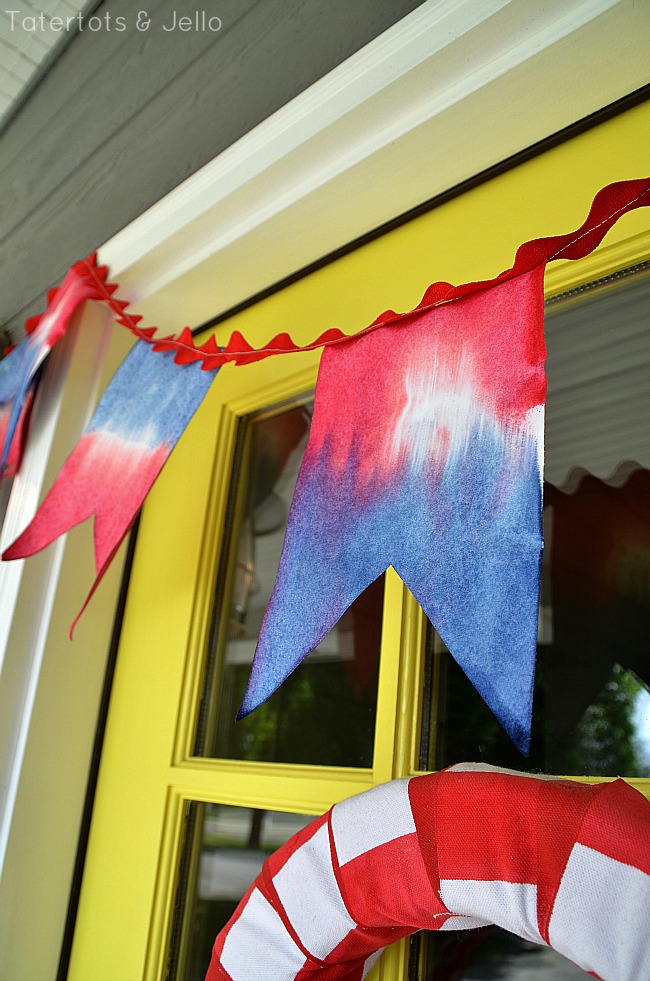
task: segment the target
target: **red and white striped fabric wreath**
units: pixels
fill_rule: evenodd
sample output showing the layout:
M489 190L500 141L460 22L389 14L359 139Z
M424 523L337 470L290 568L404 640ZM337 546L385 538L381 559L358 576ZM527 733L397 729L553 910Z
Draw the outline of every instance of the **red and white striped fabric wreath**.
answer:
M648 981L650 977L650 803L622 780L594 785L524 774L477 764L461 764L439 773L394 781L338 803L328 813L312 822L270 857L227 925L217 937L206 981L317 981L362 981L385 946L417 930L455 930L496 924L527 940L551 947L603 981Z

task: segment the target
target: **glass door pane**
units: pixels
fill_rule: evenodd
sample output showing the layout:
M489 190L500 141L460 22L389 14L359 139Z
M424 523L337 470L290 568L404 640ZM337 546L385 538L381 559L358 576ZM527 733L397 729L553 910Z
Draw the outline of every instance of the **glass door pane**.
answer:
M264 612L273 588L284 537L287 516L309 432L313 402L309 397L242 419L226 524L230 534L218 573L209 653L195 753L199 756L255 761L361 767L372 766L384 587L383 576L370 586L354 603L316 649L264 704L240 722L234 721L244 693Z
M186 835L182 859L166 981L203 981L209 964L215 937L230 918L249 887L259 874L265 858L312 820L313 816L208 803L189 802L186 820Z
M496 927L488 927L483 929L420 934L412 946L413 981L507 981L578 981L585 978L585 972L552 949L528 942Z
M434 770L465 759L568 775L650 776L650 397L650 333L647 328L650 276L636 275L609 289L593 289L550 305L546 318L548 392L545 476L544 548L531 750L529 759L521 757L433 630L429 633L420 767Z

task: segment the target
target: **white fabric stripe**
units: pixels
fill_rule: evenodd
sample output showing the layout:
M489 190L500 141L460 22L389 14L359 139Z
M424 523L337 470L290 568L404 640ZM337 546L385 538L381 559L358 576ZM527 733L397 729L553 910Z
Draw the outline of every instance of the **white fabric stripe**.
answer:
M305 956L292 940L279 916L261 893L256 888L252 893L241 915L228 932L221 957L221 963L234 981L261 981L259 965L263 965L264 976L277 981L294 981L296 975L305 963Z
M366 978L370 971L379 959L385 948L381 948L377 951L365 962L362 977L362 981Z
M467 929L474 929L490 925L490 921L474 917L456 916L451 916L437 929L440 931L451 931Z
M408 793L409 777L382 785L336 804L332 810L331 822L338 860L341 866L380 845L416 831Z
M615 860L578 842L573 848L558 891L549 926L549 938L552 946L587 971L594 972L606 981L639 981L650 978L650 876L638 869Z
M544 944L537 925L537 888L535 884L514 883L498 880L494 881L470 880L451 880L447 879L440 882L440 896L449 910L496 924L532 942Z
M451 772L481 772L491 774L502 774L547 781L556 781L561 778L544 774L522 772L490 765L485 763L475 763L466 762L448 766L442 773Z
M350 917L341 896L332 865L328 827L324 824L315 835L294 852L272 880L291 923L304 947L317 958L324 959L357 925Z

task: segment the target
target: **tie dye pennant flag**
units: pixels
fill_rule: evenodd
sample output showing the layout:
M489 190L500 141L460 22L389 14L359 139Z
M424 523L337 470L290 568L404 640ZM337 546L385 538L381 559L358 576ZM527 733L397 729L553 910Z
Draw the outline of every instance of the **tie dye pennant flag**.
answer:
M490 289L325 351L319 372L312 428L293 499L277 581L264 619L250 681L240 715L246 714L267 698L330 630L355 598L392 564L435 625L454 656L521 750L527 749L532 697L541 547L543 406L545 396L542 267Z
M38 370L67 329L72 316L82 302L88 299L104 299L102 289L107 270L94 268L95 256L76 264L69 270L60 286L49 291L47 308L43 314L29 319L26 324L27 337L8 354L0 364L0 474L14 474L21 452L25 418L28 414L31 393Z
M4 464L1 470L2 477L13 477L18 473L22 459L33 401L35 385L33 383L21 397L22 404L16 418L12 418L14 405L13 398L9 398L5 403L0 398L0 453ZM2 388L2 380L0 380L0 388Z
M33 340L33 335L26 338L0 361L0 473L4 476L12 476L16 474L22 453L27 418L33 397L35 378L38 368L38 342Z
M154 353L149 343L138 341L112 379L81 439L67 460L31 524L3 555L4 559L24 558L40 550L77 524L95 515L94 535L96 579L79 615L84 609L134 520L144 500L178 440L206 394L219 369L202 370L200 363L182 366L174 364L172 353Z

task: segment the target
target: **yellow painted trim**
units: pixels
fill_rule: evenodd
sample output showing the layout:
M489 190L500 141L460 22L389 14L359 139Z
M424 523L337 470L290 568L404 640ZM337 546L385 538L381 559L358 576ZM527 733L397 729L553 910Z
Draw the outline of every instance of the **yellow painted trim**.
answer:
M169 894L169 900L166 905L160 904L165 941L160 947L157 969L151 972L152 979L163 974L168 963L175 931L180 931L180 939L176 953L177 973L182 978L186 976L183 969L187 962L188 953L191 948L193 917L192 903L185 903L179 914L180 924L175 924L177 905L180 905L178 894L180 883L181 864L184 857L181 853L178 859L171 867L175 869L174 889ZM194 822L194 834L191 841L191 848L184 891L186 896L192 896L198 893L201 860L203 849L203 837L199 832L204 826L206 804L202 802L184 801L184 815L183 826L177 830L175 838L180 842L186 834L187 823L192 818ZM154 917L157 905L154 900Z
M223 409L221 431L230 451L227 458L220 461L215 468L210 496L214 503L209 518L219 546L213 546L209 531L205 534L204 559L196 583L197 605L204 614L198 625L200 629L190 631L186 664L184 689L179 716L179 732L175 762L179 765L192 756L198 726L204 675L208 665L211 625L214 618L214 605L217 601L216 588L220 557L226 546L225 523L228 515L229 479L234 465L238 431L239 417L228 408ZM213 690L220 680L221 654L226 641L224 635L217 639L217 668L220 675L214 679ZM238 527L243 501L240 496L233 518L234 526ZM229 596L234 570L230 568L224 594ZM218 432L217 447L221 441Z
M209 631L212 617L213 596L219 556L221 548L223 525L228 498L232 464L239 424L242 417L259 411L270 405L278 405L312 391L315 385L317 368L315 364L262 383L219 406L216 422L216 438L213 469L209 494L210 503L207 512L203 539L206 544L202 551L196 586L195 612L192 617L186 661L185 683L180 708L174 757L177 764L192 757ZM226 390L221 396L230 394Z
M397 703L399 684L399 667L401 636L401 628L405 595L405 589L395 570L391 566L385 573L385 587L383 611L383 622L378 691L375 742L372 773L374 783L382 783L392 779L395 739L397 724Z
M414 773L418 754L421 724L421 705L420 688L422 680L422 659L426 628L426 618L421 608L409 591L405 589L401 628L400 670L397 703L397 720L394 759L393 760L393 778L399 778Z
M409 942L407 938L397 942L386 949L368 977L368 981L399 981L399 979L406 979L408 967L409 953Z
M616 776L587 776L565 775L559 774L560 778L574 781L590 785L614 781L619 778ZM637 790L645 796L650 797L650 778L643 778L625 777L625 782Z
M180 857L183 845L183 838L187 801L173 789L169 790L167 797L158 872L153 899L150 931L142 977L143 981L154 981L158 978L164 978L169 946Z
M650 231L646 231L608 246L602 247L595 252L579 261L568 261L551 263L547 269L545 277L545 293L548 298L616 273L650 258Z
M212 767L175 767L168 771L168 777L178 792L194 799L227 804L239 804L246 807L262 807L299 813L322 813L338 800L370 788L373 784L371 770L320 770L316 767L287 767L279 773L264 770L262 764L239 768L230 760L231 767L222 766L221 761L214 761Z
M222 542L226 502L225 493L215 493L215 485L219 476L229 472L236 440L236 418L225 410L224 406L219 406L216 415L216 437L211 487L203 534L205 545L201 552L197 574L197 586L187 645L185 680L181 699L173 759L178 762L190 755L196 724L196 706L200 696L200 688L211 615L211 602L205 584L212 582Z
M438 733L439 719L438 709L441 689L441 654L444 646L440 637L437 633L433 631L433 660L431 676L431 716L429 722L430 727L428 751L429 758L436 759L436 742ZM425 652L423 643L420 653L420 669L418 677L418 692L416 696L420 713L420 726L422 723L422 705L423 701L422 688L424 684L424 670ZM415 763L414 775L425 772L418 769L419 757L419 744L418 747L418 754L414 757ZM426 627L425 629L425 642L426 640Z

